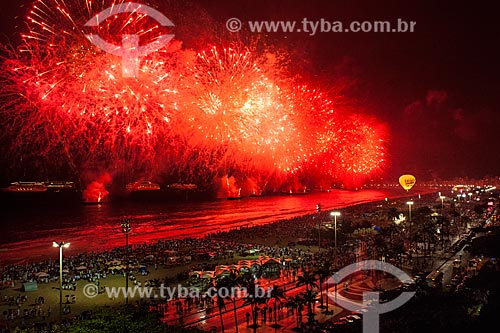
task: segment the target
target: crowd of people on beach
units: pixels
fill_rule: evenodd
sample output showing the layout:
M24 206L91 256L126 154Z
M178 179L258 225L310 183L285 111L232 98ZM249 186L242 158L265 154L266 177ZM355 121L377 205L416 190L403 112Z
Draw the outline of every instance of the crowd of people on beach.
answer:
M330 242L320 253L314 246L298 246L297 240L308 236L312 237L319 221L324 221L328 219L327 215L313 214L262 225L250 225L233 229L211 233L199 238L166 239L148 243L133 244L128 247L120 247L98 252L90 252L64 257L64 284L68 286L76 285L77 280L100 281L110 275L124 275L128 266L131 277L142 274L147 275L149 270L184 266L189 270L199 269L199 263L233 263L236 257L245 257L252 253L277 259L283 263L286 259L294 264L290 274L296 275L302 272L320 266L323 261L336 257L335 266L342 267L359 260L361 242L365 243L365 253L368 257L375 246L370 234L360 235L339 244L336 250ZM27 282L49 283L57 281L59 276L59 261L51 259L40 262L32 262L8 266L0 268L0 281L4 289ZM37 318L41 322L50 316L50 308L39 304L27 312L22 310L22 299L14 299L2 296L2 304L14 305L18 308L3 313L4 320L11 322L21 318L21 326L29 319ZM387 206L381 207L379 203L350 208L345 212L352 221L370 218L377 220L386 218L384 211ZM200 306L199 300L193 300L180 303L178 299L167 299L157 308L163 312L169 308L175 308L180 316L184 312ZM287 239L291 241L287 244L271 243L278 239ZM210 308L215 305L206 300L201 306ZM176 279L164 279L166 283L177 283ZM67 310L71 311L69 304Z
M190 261L209 259L215 261L221 259L231 260L236 254L242 254L249 249L249 243L242 240L251 238L254 247L266 255L279 258L291 255L291 251L295 251L294 247L281 247L264 245L271 236L280 235L284 238L297 239L307 234L314 223L310 215L263 225L251 226L208 234L201 238L192 238L161 240L149 243L131 244L128 250L124 247L119 247L99 252L88 252L72 256L64 256L64 266L65 272L70 272L73 279L94 279L105 278L107 274L114 274L123 268L124 259L128 254L130 267L137 267L143 264L150 264L156 268L160 265L170 267L183 264ZM59 261L49 258L40 262L29 262L21 264L10 265L0 268L0 281L4 287L11 286L17 281L31 282L29 281L48 282L57 280L59 273Z
M193 262L217 262L224 261L229 264L233 261L235 257L249 255L249 250L264 256L275 258L282 261L289 259L293 262L297 270L304 269L306 265L315 265L320 260L311 247L297 247L295 241L282 247L275 244L268 244L268 239L280 235L286 239L298 239L307 235L316 223L316 215L293 218L264 225L250 226L208 234L201 238L192 238L165 240L160 240L150 243L132 244L128 248L120 247L98 252L90 252L64 257L64 266L63 289L76 289L76 282L80 280L94 282L104 279L108 276L118 274L124 275L127 262L132 276L144 272L143 268L156 270L160 268L187 265ZM59 277L59 261L50 258L40 262L30 262L2 267L0 271L0 281L3 288L12 288L27 282L48 283L57 281ZM12 321L21 318L21 325L28 319L37 319L42 321L50 316L50 307L39 304L28 312L21 310L22 301L17 300L16 305L17 309L12 309L2 314L5 320ZM13 304L11 299L3 297L2 304ZM69 304L66 308L67 312L71 311ZM350 256L346 261L353 260Z

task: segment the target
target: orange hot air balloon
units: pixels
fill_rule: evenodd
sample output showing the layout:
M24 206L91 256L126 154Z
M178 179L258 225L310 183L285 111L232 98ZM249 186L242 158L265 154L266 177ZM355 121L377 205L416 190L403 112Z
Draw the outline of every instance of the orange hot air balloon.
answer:
M412 175L407 174L399 177L399 182L402 187L407 191L408 191L413 187L416 182L416 178Z

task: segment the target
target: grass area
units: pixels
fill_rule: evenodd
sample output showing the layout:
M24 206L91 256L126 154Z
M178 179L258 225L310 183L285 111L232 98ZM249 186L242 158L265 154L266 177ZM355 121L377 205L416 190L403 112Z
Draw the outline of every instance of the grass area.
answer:
M26 292L22 290L22 285L18 284L11 288L4 289L0 291L0 299L7 297L27 296L27 301L21 305L21 313L40 308L45 315L44 317L26 320L24 324L34 323L44 321L49 322L59 320L59 281L45 283L38 283L38 289L34 291ZM62 294L63 306L68 305L71 309L71 314L63 314L63 318L70 318L85 311L103 307L115 307L125 304L125 297L109 298L105 292L99 294L94 297L88 297L83 293L87 290L89 284L96 284L85 280L76 281L76 290L63 290ZM148 275L135 275L136 279L144 286L146 281L158 279L162 282L166 279L171 287L175 287L180 283L186 282L177 280L178 276L191 270L191 267L203 264L215 265L224 264L236 264L239 260L250 259L258 259L257 255L244 257L240 256L235 256L231 259L222 259L207 261L194 261L187 264L168 268L159 266L157 270L151 269ZM121 274L112 275L108 274L106 278L99 280L99 288L107 287L110 288L125 287L125 277ZM16 310L18 305L1 302L0 307L0 313L11 310ZM39 297L43 297L45 301L41 306L34 303ZM130 303L140 302L140 298L137 294L135 298L129 298ZM67 296L70 301L74 294L76 302L66 304ZM23 321L20 319L14 321L14 325L22 325ZM129 287L134 287L133 282L129 280Z

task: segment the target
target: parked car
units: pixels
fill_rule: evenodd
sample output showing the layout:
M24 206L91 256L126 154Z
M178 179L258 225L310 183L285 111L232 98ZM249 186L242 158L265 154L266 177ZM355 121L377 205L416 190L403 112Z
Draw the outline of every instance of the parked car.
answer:
M456 276L452 278L450 282L450 285L454 287L456 287L461 281L459 276Z
M354 314L350 314L352 315L347 315L346 318L351 319L354 321L357 321L362 319L361 316Z
M338 321L342 321L346 323L350 323L354 322L354 319L350 318L347 317L349 316L345 316L340 318L339 317Z

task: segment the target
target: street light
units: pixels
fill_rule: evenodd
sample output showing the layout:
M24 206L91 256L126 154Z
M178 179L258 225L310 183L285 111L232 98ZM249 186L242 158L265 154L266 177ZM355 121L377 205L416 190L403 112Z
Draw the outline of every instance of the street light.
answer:
M337 267L336 263L337 253L337 216L339 216L342 214L338 211L333 211L329 214L334 217L334 262L335 268ZM337 305L337 282L335 285L335 302Z
M411 207L414 203L413 201L409 201L405 203L408 205L409 213L409 234L410 250L410 254L412 249L411 232L412 221L411 214Z
M440 195L440 197L439 197L441 200L442 205L441 206L441 214L443 217L444 209L444 202L445 196Z
M125 275L126 280L125 291L125 304L128 305L128 284L129 276L128 278L129 272L129 265L128 244L128 238L130 231L131 233L130 221L132 221L128 218L124 218L121 225L122 231L125 235L126 239L126 253L125 251L126 257L126 265L125 270L126 268Z
M320 252L321 248L321 238L320 234L321 230L321 222L319 216L319 215L321 212L321 204L319 203L317 204L316 205L316 210L318 214L318 252Z
M337 216L339 216L342 214L338 211L333 211L329 214L334 217L334 247L335 259L336 261L337 249Z
M63 263L62 256L63 252L62 249L64 248L68 248L70 245L70 243L61 242L57 242L53 241L53 247L58 247L59 249L59 280L60 284L59 288L60 292L59 298L60 298L59 302L60 308L60 319L62 322L62 313L63 315L62 306L62 289L63 285L62 278L63 274L62 263Z
M444 221L444 202L445 196L441 195L439 195L439 197L441 200L441 230L443 229ZM444 249L444 235L442 234L439 236L441 237L441 241L443 249Z
M405 203L408 205L409 209L409 220L411 226L411 207L414 203L413 201L409 201Z

